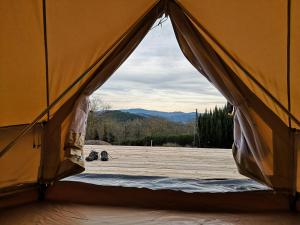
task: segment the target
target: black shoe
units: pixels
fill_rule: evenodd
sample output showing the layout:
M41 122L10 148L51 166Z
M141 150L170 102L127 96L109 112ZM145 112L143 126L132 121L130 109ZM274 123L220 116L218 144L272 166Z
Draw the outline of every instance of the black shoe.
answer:
M102 151L101 154L101 161L108 161L109 160L107 151Z
M99 159L98 158L98 152L92 150L86 158L85 160L87 161L91 161Z

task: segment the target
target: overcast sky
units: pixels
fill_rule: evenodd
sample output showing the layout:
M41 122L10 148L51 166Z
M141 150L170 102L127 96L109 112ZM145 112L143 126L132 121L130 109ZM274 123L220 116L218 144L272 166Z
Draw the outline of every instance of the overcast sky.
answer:
M109 104L114 109L140 108L170 112L175 111L191 112L197 108L201 112L216 105L223 105L226 101L224 97L189 63L182 53L176 40L170 21L169 20L163 23L162 27L156 27L150 31L144 39L133 53L102 87L95 91L92 97L100 97L104 102Z

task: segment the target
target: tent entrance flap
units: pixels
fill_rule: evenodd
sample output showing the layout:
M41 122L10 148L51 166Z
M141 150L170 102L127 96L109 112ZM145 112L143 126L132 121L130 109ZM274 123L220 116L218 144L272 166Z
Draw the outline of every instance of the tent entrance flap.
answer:
M169 7L169 14L180 46L184 54L191 63L215 85L219 91L236 107L234 140L234 156L241 173L257 180L265 183L269 186L278 189L289 190L293 189L292 181L293 177L293 164L291 162L293 158L293 152L282 154L280 150L276 150L280 145L280 148L293 149L288 127L270 110L269 110L238 77L223 60L220 56L212 47L198 30L182 8L174 3L170 2ZM286 158L286 163L275 160L279 155ZM276 145L272 143L276 140ZM282 133L280 138L277 136Z
M116 45L107 55L94 71L92 75L70 100L64 104L60 110L55 116L52 121L50 120L47 126L49 133L53 133L53 136L49 135L46 141L51 142L55 136L59 139L56 146L52 146L45 151L47 152L51 152L53 147L59 148L63 150L62 162L56 162L58 166L58 170L55 174L51 168L53 164L51 161L45 162L45 171L43 179L46 181L50 181L55 177L66 177L69 172L65 172L69 170L70 161L81 166L83 164L82 160L83 148L85 133L85 129L88 112L88 97L91 93L102 85L113 73L128 57L137 46L151 28L155 22L163 13L163 2L160 2L152 8L144 17L131 27L130 31L123 36ZM61 134L57 136L56 132L58 127L61 129Z

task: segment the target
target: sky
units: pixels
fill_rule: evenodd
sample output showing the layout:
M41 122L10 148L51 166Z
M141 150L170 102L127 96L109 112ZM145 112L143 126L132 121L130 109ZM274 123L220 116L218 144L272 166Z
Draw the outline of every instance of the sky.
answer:
M169 112L177 111L188 112L192 112L197 108L200 113L207 109L224 105L226 101L216 88L213 87L188 61L184 56L181 51L175 37L170 20L169 19L161 25L163 26L158 26L149 31L149 32L140 44L130 56L102 87L95 91L91 97L94 98L99 98L113 109L118 109L141 108Z

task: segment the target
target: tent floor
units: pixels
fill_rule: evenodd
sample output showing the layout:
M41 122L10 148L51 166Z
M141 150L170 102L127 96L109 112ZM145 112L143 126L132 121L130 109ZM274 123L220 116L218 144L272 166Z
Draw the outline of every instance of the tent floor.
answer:
M269 190L225 193L186 193L181 191L167 190L151 190L143 188L101 186L97 185L78 182L66 181L61 181L52 186L46 191L45 201L37 202L37 195L38 193L36 188L32 188L27 190L0 198L2 205L7 207L0 210L0 225L21 224L25 225L34 224L50 224L74 225L105 224L140 224L144 225L149 224L177 224L230 225L251 225L249 224L266 225L277 224L298 225L300 220L300 213L293 213L288 211L288 195L281 193L275 193Z
M138 224L183 224L224 225L251 225L255 224L264 225L284 224L293 225L299 224L300 218L300 214L284 212L280 213L220 213L190 212L163 210L143 209L120 207L115 207L68 203L57 203L44 201L46 202L38 202L3 210L0 213L0 225L21 224L45 224L50 225L54 224L65 225L71 225L107 224L121 224L125 225Z

